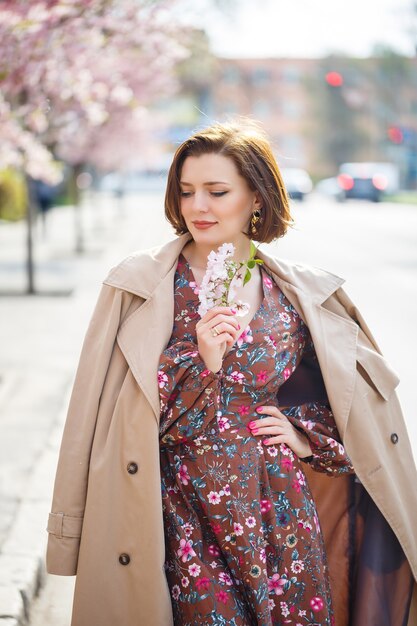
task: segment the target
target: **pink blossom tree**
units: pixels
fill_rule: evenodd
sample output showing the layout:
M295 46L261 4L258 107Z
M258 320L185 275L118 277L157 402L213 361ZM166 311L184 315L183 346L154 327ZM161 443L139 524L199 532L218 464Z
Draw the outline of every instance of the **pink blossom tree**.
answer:
M180 30L171 15L175 0L3 0L0 5L0 168L11 166L21 169L30 177L52 183L58 181L60 173L55 163L56 155L77 167L87 161L100 167L114 167L116 155L120 166L133 155L126 146L140 145L149 135L148 107L156 99L173 91L176 86L173 69L178 60L186 55L186 49L179 44Z

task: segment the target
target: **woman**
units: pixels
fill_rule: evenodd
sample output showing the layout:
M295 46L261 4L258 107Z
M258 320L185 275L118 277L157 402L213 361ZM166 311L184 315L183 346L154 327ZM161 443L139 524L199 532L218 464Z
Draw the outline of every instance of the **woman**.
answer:
M278 261L259 251L252 277L237 295L249 305L243 318L230 307L214 307L198 318L198 293L210 251L232 242L237 263L249 259L251 238L264 243L283 235L291 220L282 180L267 141L254 126L216 125L191 137L177 150L168 178L165 213L180 237L159 249L133 255L112 270L105 282L84 345L64 433L49 524L48 572L77 576L72 625L76 626L200 624L271 625L281 624L403 625L416 623L410 604L416 572L416 471L395 391L398 380L385 362L367 326L341 288L342 280L325 272Z

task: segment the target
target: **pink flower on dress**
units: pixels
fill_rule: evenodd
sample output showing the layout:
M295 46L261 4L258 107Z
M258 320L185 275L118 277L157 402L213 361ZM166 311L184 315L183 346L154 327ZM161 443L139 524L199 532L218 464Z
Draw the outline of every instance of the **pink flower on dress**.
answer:
M264 276L263 280L264 284L267 289L272 289L273 285L273 283L271 279L267 276Z
M186 465L184 463L180 468L178 475L182 484L187 485L190 479L190 477L188 473L188 469Z
M180 547L177 551L177 555L180 556L182 561L185 562L195 556L196 556L196 554L192 547L193 543L191 540L181 539L180 542Z
M188 572L191 576L196 577L200 574L201 570L201 568L197 563L196 565L195 563L188 566Z
M250 517L246 518L245 524L250 528L254 528L256 525L256 519L252 516L248 516Z
M235 535L237 536L241 536L243 534L244 530L243 526L239 523L235 522L233 525Z
M223 489L224 490L224 494L228 496L230 496L231 492L230 489L230 485L228 484L226 484Z
M222 528L220 524L217 523L212 525L212 529L215 534L219 534L221 532Z
M178 600L179 597L181 592L180 588L178 585L174 585L172 588L171 592L174 599L177 600Z
M283 375L284 381L288 379L290 377L291 373L291 372L290 368L285 368L283 372Z
M304 565L303 561L299 560L296 560L292 562L291 567L291 571L294 573L299 573L304 570Z
M162 371L158 371L158 382L159 388L163 388L168 381L168 376Z
M207 497L209 502L212 504L216 504L220 503L221 499L221 498L218 492L210 491Z
M267 448L267 451L270 456L273 457L277 456L278 452L277 448L276 447L272 445Z
M265 370L261 370L257 375L257 380L260 382L264 382L267 380L268 376L268 372Z
M261 507L260 508L262 514L266 513L271 510L272 506L272 504L270 500L268 499L262 499L260 502Z
M227 604L228 600L228 595L225 591L221 590L215 594L216 599L224 604Z
M292 488L295 489L296 492L299 493L301 492L301 483L296 479L294 479L292 483Z
M181 580L181 584L183 587L187 587L189 585L189 581L188 577L184 576Z
M272 335L270 335L267 337L274 347L278 346L277 345L276 341Z
M220 555L220 551L218 547L214 544L211 544L208 548L209 553L213 556L218 556Z
M206 590L209 588L210 584L210 579L206 577L204 577L199 579L198 579L195 584L197 588L199 591L203 589Z
M317 597L313 597L310 601L310 605L313 611L317 612L323 609L324 605L323 599L321 597L315 596Z
M203 378L207 377L208 376L212 373L209 369L205 369L201 372L200 376Z
M284 322L285 323L290 323L291 319L290 315L289 314L285 312L280 312L278 316L279 316L280 320Z
M293 464L291 459L286 457L285 456L282 460L282 465L285 470L288 471L292 469L293 469Z
M280 574L276 573L269 579L268 580L268 591L274 593L276 594L274 595L283 595L284 591L283 587L287 581L283 578L280 578Z
M249 414L249 411L250 407L246 405L241 405L238 410L241 416L244 416Z
M296 474L296 476L299 482L302 486L306 484L305 478L304 474L300 471L297 471Z
M225 572L221 572L219 575L219 580L225 584L229 586L233 585L233 582L230 576L230 575Z
M229 429L230 429L230 423L228 418L223 416L217 418L217 423L219 428L219 432L222 433L226 430Z
M234 381L233 382L239 383L243 381L245 377L244 376L240 371L239 373L236 369L236 371L234 371L230 374L230 378Z
M249 343L249 344L253 342L253 338L251 329L249 325L248 325L243 332L239 337L236 342L238 347L240 348L241 347L243 343Z
M183 526L182 528L186 536L189 537L194 529L194 527L188 522L186 522Z

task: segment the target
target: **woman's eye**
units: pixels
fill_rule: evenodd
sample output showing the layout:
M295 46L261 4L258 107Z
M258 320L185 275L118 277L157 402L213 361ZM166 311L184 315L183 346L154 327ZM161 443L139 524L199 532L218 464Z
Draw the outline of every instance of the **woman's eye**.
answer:
M226 191L223 191L219 192L211 192L212 195L216 197L220 197L225 195L228 192Z
M191 194L191 192L188 192L182 191L180 195L185 198L190 196Z

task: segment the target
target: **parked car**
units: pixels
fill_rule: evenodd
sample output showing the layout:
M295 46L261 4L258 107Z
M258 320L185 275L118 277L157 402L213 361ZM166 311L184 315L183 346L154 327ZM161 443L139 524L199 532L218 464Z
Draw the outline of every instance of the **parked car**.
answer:
M340 187L344 192L346 198L357 198L370 200L376 202L380 201L383 195L387 193L392 193L398 190L399 186L399 174L398 169L394 164L388 163L362 162L356 163L345 163L340 166L337 180Z
M305 170L297 168L281 168L280 170L288 193L291 199L301 200L302 201L306 195L312 191L313 186L312 181L309 175Z
M345 192L340 185L337 177L333 177L320 180L315 186L315 191L319 193L335 200L339 202L343 202L346 198Z

